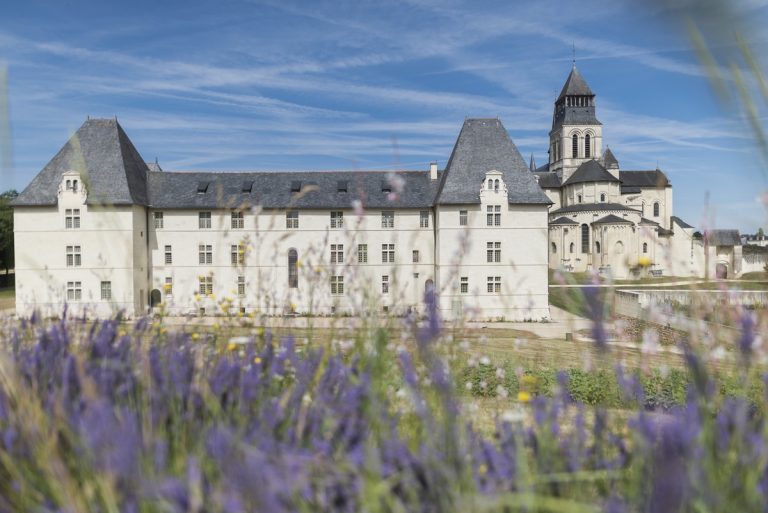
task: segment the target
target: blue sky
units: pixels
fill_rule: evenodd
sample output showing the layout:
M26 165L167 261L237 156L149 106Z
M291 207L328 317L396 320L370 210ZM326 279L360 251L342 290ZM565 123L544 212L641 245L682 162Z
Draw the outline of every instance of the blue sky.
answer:
M55 2L34 0L6 4L0 24L0 64L7 66L13 162L0 170L0 189L23 189L88 116L117 117L147 162L157 158L166 170L425 169L434 159L444 166L465 116L499 116L527 161L532 152L539 164L545 162L553 103L571 67L571 43L576 44L577 66L597 95L598 116L604 125L604 139L625 169L664 169L675 187L675 213L696 226L735 227L747 232L768 224L760 198L766 190L766 166L738 109L718 101L692 47L681 16L688 0L663 2L609 1L432 1L222 1ZM732 26L744 33L756 54L766 54L766 0L741 0L724 20L721 13L697 18L717 53L727 56L732 44L720 32Z

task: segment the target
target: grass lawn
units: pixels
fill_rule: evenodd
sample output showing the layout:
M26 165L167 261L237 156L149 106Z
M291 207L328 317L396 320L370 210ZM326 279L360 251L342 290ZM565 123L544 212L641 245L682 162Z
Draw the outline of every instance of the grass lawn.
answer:
M15 305L15 288L4 288L0 290L0 310L9 308L13 308Z
M768 272L751 272L749 273L745 273L739 278L740 280L755 281L768 281Z

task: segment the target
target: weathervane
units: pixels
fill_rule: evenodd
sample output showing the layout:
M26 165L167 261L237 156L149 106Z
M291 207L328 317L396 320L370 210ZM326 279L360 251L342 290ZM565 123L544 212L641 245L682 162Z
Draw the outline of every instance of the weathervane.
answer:
M576 52L575 47L575 43L572 43L572 60L574 68L575 66L575 58Z

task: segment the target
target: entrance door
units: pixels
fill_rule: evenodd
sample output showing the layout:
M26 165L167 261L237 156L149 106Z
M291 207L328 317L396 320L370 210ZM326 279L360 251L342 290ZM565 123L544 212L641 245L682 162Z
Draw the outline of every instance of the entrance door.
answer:
M726 279L727 277L728 272L728 268L727 264L723 263L718 263L716 266L716 278L719 279Z

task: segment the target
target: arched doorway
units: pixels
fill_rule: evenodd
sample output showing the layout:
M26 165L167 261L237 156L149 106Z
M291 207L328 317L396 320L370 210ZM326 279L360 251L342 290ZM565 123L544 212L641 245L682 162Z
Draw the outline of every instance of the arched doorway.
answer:
M161 302L162 301L161 296L161 292L157 289L153 289L150 294L150 307L154 307L158 306Z
M727 279L728 275L728 265L725 263L717 263L716 266L716 278L719 279Z

